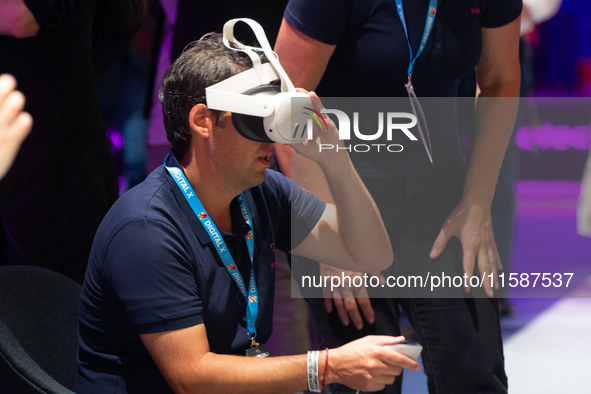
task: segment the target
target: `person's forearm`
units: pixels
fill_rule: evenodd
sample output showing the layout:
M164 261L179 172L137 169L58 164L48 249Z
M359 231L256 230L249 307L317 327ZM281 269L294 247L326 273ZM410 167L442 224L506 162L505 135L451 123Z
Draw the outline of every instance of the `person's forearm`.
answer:
M152 358L173 391L178 394L257 393L283 393L290 394L308 389L308 355L258 358L215 354L210 351L204 324L181 329L140 335L142 340ZM383 389L385 384L392 384L403 368L420 369L419 364L395 351L384 346L403 342L404 337L377 336L368 336L327 352L321 350L317 356L317 384L321 387L326 365L326 384L337 383L344 384L352 388L367 391L375 391Z
M366 271L367 265L371 264L370 272L385 269L393 263L393 253L387 233L377 206L359 176L345 151L341 154L337 154L325 163L319 163L324 173L337 209L339 230L344 243L351 256L357 264L357 269L362 272Z
M494 194L498 176L504 155L511 138L519 103L519 79L510 82L484 88L479 95L476 106L476 125L473 150L463 194L463 198L490 207Z
M176 394L195 393L220 394L224 393L243 394L278 394L282 393L291 394L308 389L307 370L307 355L259 358L222 355L211 353L206 353L197 365L194 371L187 371L186 377L190 375L190 379L184 382L176 377L171 378L169 382ZM319 380L321 383L324 370L324 351L320 351L318 365ZM327 375L327 384L336 382L334 374L331 370Z

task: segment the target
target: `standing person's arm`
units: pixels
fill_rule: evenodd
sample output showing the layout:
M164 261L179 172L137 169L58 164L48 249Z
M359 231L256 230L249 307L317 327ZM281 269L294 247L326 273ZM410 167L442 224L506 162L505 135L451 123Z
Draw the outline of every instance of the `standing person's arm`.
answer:
M0 35L13 36L17 38L25 38L35 36L39 30L40 27L34 16L24 2L24 0L0 0L0 6L2 7L2 11L0 14Z
M315 90L320 82L336 46L324 43L308 36L298 30L294 27L284 18L280 27L274 50L278 55L282 66L294 84L294 86L300 87L309 91Z
M480 91L476 106L476 125L474 147L462 199L446 220L433 246L430 257L437 258L443 251L450 238L455 235L461 241L464 254L463 259L464 272L469 275L473 274L476 258L481 275L493 273L495 277L495 288L498 288L496 274L498 269L502 268L494 239L490 209L501 164L513 129L518 107L520 79L520 71L518 50L519 40L520 17L509 24L495 28L482 28L483 46L481 57L476 70L477 80ZM485 281L484 287L489 296L493 296L493 289L490 285L490 281Z

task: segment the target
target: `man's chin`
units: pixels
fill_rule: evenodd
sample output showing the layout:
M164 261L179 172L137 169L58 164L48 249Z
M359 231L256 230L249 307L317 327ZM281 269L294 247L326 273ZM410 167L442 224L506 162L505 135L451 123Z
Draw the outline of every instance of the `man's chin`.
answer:
M254 186L257 186L261 184L265 181L266 177L266 171L265 169L259 177L259 182Z
M250 178L247 186L246 189L249 189L257 186L261 184L265 181L266 177L266 170L261 171L263 172L257 172L257 174L255 174Z

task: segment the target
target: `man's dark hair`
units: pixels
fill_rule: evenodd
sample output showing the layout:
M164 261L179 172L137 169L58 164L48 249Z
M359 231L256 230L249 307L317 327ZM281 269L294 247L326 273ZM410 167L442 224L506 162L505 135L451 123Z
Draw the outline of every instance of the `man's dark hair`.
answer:
M179 160L189 151L191 141L191 132L188 119L191 108L200 103L206 104L205 88L215 84L249 68L253 66L251 60L245 53L229 49L224 45L221 34L211 33L188 45L180 56L169 68L166 72L159 92L159 96L162 106L166 136L171 143L173 152ZM220 122L224 112L217 111L216 125L224 126Z

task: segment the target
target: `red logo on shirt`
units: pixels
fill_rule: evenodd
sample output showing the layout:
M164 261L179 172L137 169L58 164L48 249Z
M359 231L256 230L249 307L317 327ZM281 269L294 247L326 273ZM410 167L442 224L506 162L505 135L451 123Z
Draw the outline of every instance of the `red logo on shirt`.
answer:
M273 244L270 244L270 246L273 252L275 252L275 243L271 243Z
M480 8L471 8L471 14L481 14L481 12Z

